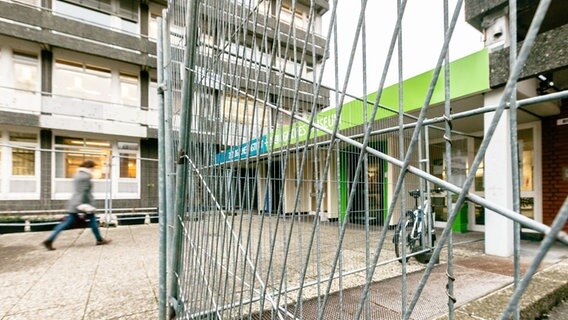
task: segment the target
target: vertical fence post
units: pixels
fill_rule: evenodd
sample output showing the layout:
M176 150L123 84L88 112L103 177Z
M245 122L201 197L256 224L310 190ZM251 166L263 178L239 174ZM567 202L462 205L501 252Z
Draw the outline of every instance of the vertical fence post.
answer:
M191 125L191 119L193 112L193 89L194 75L193 68L195 64L195 56L196 42L199 6L199 0L194 0L189 2L186 14L186 42L184 62L184 72L185 76L183 79L181 113L179 134L178 163L176 173L176 190L174 228L172 239L171 262L170 269L172 274L170 288L170 297L173 303L171 311L174 316L179 311L180 303L177 298L179 292L178 280L180 267L179 263L180 261L179 257L182 249L182 221L185 216L187 183L189 170L185 156L190 147Z
M518 144L517 123L517 91L515 83L511 96L511 102L509 116L511 137L510 142L511 147L512 191L513 206L512 207L515 212L520 213L520 164ZM509 31L510 40L509 57L510 63L509 67L511 71L516 63L517 47L517 7L516 0L509 0L509 20L510 24ZM513 222L513 244L514 266L514 284L516 289L520 281L520 239L521 227L518 222ZM514 307L513 319L520 320L520 306L518 302Z
M166 280L166 235L167 231L166 226L166 196L167 192L165 180L166 180L165 161L165 130L164 99L164 66L163 53L162 18L158 18L157 23L159 32L157 34L157 73L158 77L159 127L158 151L159 185L159 265L159 320L166 320L166 299L167 295Z
M173 156L173 139L172 110L172 83L174 79L171 75L171 66L172 60L170 56L170 41L169 22L171 17L164 8L162 16L162 29L160 30L162 35L162 44L163 78L164 90L163 94L164 98L164 127L165 131L164 135L165 175L165 186L166 190L165 201L166 248L167 257L171 252L171 245L172 223L174 215L174 203L175 199L173 174L175 174ZM165 280L169 283L170 281Z

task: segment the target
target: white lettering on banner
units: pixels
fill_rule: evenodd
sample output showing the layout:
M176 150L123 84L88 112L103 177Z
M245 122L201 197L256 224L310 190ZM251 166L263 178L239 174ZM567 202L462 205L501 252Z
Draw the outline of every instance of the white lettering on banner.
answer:
M288 141L293 142L300 141L304 141L307 137L308 129L308 125L304 123L297 123L295 128L293 128L290 135L290 128L283 128L282 131L275 133L275 145L283 145L288 143ZM333 114L327 115L321 118L316 120L317 124L327 129L330 129L334 128L337 116L334 112ZM311 137L313 134L313 130L312 132Z
M316 121L317 123L318 124L328 129L332 129L335 125L335 122L337 117L338 116L334 113L331 114L321 118Z

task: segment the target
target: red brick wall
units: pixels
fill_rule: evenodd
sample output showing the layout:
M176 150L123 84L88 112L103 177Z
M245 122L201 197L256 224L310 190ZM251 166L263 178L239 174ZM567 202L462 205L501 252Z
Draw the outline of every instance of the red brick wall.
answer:
M568 118L568 100L564 100L562 104L561 114L543 119L542 124L542 162L543 184L543 224L551 225L564 200L568 195L568 180L563 180L563 170L568 167L568 125L557 126L557 120L563 118ZM568 231L568 222L564 227L564 231Z

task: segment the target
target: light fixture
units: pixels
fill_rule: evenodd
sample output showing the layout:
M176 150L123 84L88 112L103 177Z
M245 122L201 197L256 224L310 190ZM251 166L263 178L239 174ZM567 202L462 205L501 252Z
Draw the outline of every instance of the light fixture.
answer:
M542 74L540 74L536 77L539 79L539 83L537 89L537 93L540 95L548 94L550 89L552 89L556 91L556 92L561 91L559 88L557 88L552 80L548 80L550 78Z

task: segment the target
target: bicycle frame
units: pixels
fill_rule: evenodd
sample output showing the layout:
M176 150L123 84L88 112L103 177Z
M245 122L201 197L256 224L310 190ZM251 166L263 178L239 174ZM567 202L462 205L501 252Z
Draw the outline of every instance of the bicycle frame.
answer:
M407 255L411 254L417 251L421 251L426 248L432 248L435 240L435 234L431 228L433 224L431 217L432 212L429 199L425 200L421 206L418 206L418 197L414 195L415 199L415 208L406 212L406 216L407 218L403 226L400 221L393 238L395 246L395 250L397 257L401 257L402 249L398 247L402 238L406 238ZM424 262L429 260L428 253L416 255L417 260L424 263Z

